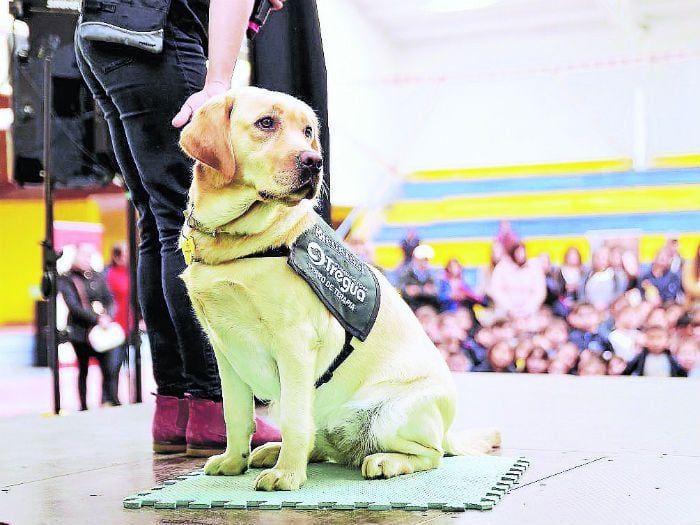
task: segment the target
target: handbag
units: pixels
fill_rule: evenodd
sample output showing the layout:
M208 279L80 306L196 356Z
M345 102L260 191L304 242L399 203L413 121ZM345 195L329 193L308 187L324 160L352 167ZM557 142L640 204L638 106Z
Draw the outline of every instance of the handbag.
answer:
M113 321L105 326L96 325L88 331L87 338L90 345L97 353L104 353L110 351L124 344L126 338L125 333L121 326ZM90 309L94 311L95 309L89 302L83 283L72 275L71 279L73 282L83 307Z
M98 353L102 353L110 351L124 344L126 338L124 331L118 323L114 322L110 322L108 325L104 326L97 325L90 330L88 334L88 341L91 347Z
M170 0L132 0L128 1L110 0L83 0L81 4L81 18L78 25L77 32L80 37L86 40L106 42L125 45L156 54L162 52L166 19L170 6Z

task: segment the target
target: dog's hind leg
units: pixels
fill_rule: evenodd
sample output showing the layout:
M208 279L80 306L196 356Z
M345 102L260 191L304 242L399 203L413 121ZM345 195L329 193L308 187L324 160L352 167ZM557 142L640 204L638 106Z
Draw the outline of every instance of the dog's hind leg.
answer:
M436 403L425 402L411 408L409 413L398 416L402 421L398 427L392 427L397 414L388 414L382 420L375 423L373 430L377 436L381 452L371 454L365 457L362 464L362 476L368 479L391 477L439 467L443 454L442 445L445 428L443 416Z
M252 468L266 468L273 467L276 463L280 454L281 446L281 442L270 442L257 447L251 454L249 462L249 466ZM323 462L328 460L328 457L319 450L315 448L309 456L308 462L311 463Z
M276 463L280 454L281 446L281 442L268 442L254 449L250 455L249 466L252 468L268 468L273 467Z

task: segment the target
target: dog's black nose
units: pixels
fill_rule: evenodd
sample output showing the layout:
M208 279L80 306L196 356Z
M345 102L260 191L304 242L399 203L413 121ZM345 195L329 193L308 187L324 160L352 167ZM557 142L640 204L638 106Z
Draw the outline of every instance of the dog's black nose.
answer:
M323 166L323 160L320 154L314 151L302 151L299 156L299 163L301 170L301 177L305 183L306 182L319 173Z

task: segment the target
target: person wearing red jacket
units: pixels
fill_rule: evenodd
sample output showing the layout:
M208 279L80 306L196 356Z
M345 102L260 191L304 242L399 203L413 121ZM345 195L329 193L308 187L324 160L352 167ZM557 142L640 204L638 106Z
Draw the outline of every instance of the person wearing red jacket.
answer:
M121 242L114 245L111 252L111 261L105 272L108 285L113 296L116 308L114 319L122 328L127 335L129 332L129 269L127 263L127 248L125 242Z
M128 257L126 243L120 242L113 246L111 252L111 261L105 272L106 281L114 299L115 310L114 319L123 329L128 341L129 327L129 278ZM109 374L116 378L114 399L107 399L103 397L102 404L120 404L118 400L118 379L120 370L126 355L126 349L127 341L123 345L110 352L108 363Z

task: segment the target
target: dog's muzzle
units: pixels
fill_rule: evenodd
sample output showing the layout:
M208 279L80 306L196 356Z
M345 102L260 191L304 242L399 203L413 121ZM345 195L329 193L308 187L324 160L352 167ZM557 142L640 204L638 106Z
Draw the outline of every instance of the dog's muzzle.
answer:
M314 151L305 151L300 153L298 157L299 183L297 191L308 189L304 196L308 198L313 197L319 182L321 170L323 166L323 160L320 154Z

